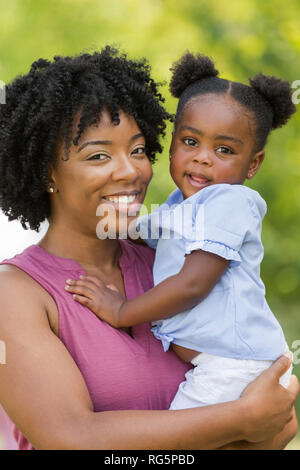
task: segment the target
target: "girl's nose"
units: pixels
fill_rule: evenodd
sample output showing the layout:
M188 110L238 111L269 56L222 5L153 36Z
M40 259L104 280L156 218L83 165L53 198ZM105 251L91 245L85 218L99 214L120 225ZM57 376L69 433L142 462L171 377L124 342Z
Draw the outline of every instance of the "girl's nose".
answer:
M206 165L212 165L212 159L209 151L205 149L203 149L196 154L193 159L196 162Z
M116 181L120 181L124 180L132 182L133 181L137 178L139 174L139 170L138 169L134 163L127 155L122 155L124 156L119 156L118 160L117 158L116 166L114 170L112 175L112 179Z

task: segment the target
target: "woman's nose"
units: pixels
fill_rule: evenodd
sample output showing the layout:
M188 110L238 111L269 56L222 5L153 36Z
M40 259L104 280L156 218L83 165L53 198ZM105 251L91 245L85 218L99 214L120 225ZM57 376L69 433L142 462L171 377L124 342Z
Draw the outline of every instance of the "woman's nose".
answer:
M139 173L138 169L134 163L127 155L122 155L124 156L119 156L119 157L116 162L116 166L114 170L112 175L112 179L116 181L124 180L132 182L133 181L138 177Z

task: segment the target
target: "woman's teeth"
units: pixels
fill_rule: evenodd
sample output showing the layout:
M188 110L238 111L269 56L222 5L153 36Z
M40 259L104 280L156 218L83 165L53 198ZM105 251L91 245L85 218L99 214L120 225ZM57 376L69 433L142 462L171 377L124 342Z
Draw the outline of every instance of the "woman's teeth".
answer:
M128 204L132 203L136 199L136 195L132 195L128 196L123 195L121 196L109 196L105 197L105 199L114 203Z

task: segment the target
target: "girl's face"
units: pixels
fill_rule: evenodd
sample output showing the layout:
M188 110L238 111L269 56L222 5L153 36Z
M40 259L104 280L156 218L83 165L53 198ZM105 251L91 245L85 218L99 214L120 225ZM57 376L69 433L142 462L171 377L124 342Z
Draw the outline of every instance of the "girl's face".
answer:
M51 196L51 221L62 220L65 227L93 236L95 235L99 216L104 216L112 228L117 220L116 232L119 233L118 222L120 217L127 220L127 224L136 217L139 207L143 202L147 188L152 176L152 168L150 162L145 153L145 139L134 119L120 110L120 125L113 125L109 112L103 112L99 124L86 129L79 142L78 146L72 146L70 150L69 159L63 162L64 148L63 144L59 146L57 162L50 175L56 190Z
M172 178L183 194L185 199L207 186L220 183L242 184L246 178L250 179L256 174L264 158L264 151L254 153L255 137L255 129L253 117L245 108L229 96L222 94L207 94L193 98L186 106L174 132L170 152L170 171Z

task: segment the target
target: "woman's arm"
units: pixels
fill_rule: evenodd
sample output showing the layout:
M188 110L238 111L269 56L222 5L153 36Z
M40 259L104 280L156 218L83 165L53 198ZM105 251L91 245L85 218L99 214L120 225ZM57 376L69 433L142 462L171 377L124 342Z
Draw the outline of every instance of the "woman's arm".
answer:
M200 250L197 250L188 255L180 272L170 277L140 296L125 302L120 293L108 288L103 283L100 279L91 276L83 277L79 280L68 280L66 289L75 295L74 299L85 305L93 311L96 315L116 328L127 327L146 322L162 319L191 308L204 299L213 288L229 265L230 261L211 253Z
M239 400L223 404L187 410L165 411L111 411L95 413L85 382L78 368L64 345L52 331L48 321L46 307L37 291L37 284L24 273L0 268L0 340L6 344L6 364L0 364L0 401L8 415L34 447L38 449L215 449L231 442L243 440L260 441L269 438L280 431L292 417L292 409L299 387L297 381L292 383L290 389L286 390L278 384L278 377L283 374L289 365L289 360L284 356L253 383L250 391Z

